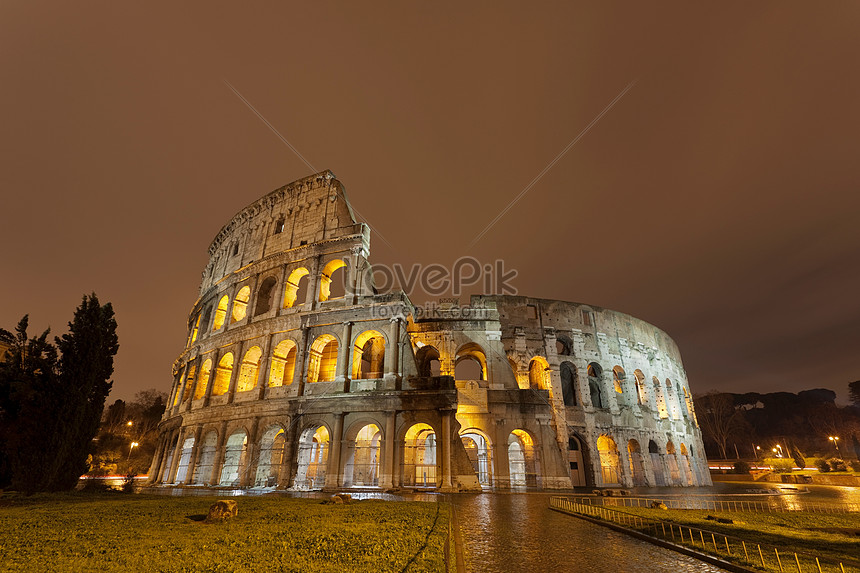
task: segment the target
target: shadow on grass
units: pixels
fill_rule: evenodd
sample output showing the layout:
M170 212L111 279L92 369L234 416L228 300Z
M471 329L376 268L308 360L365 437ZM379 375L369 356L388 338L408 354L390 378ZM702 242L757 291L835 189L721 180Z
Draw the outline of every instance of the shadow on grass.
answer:
M192 521L199 522L203 522L207 518L207 514L196 514L192 515L188 515L185 517Z

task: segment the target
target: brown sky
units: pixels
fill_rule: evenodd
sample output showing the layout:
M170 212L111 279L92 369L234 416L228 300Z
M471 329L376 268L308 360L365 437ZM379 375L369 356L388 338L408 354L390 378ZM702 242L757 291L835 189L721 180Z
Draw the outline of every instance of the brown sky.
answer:
M450 263L465 253L519 270L519 294L585 302L626 312L664 328L680 346L693 390L767 391L830 387L845 397L847 383L860 378L860 172L857 141L860 134L860 3L720 3L709 9L680 4L475 2L440 3L275 3L265 9L234 2L201 3L41 2L6 0L0 4L0 249L0 325L10 330L23 313L30 313L33 333L49 325L59 335L83 293L93 291L116 308L121 343L112 398L129 398L143 388L169 389L171 363L184 346L186 314L195 300L208 244L234 213L266 192L312 172L223 83L233 84L318 170L332 169L346 186L352 203L396 248L373 241L374 263ZM469 251L472 239L634 79L637 84Z

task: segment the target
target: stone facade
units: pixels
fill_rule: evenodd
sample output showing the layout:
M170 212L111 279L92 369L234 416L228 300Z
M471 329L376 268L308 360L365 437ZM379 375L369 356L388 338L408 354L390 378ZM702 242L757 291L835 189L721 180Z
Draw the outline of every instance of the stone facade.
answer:
M625 314L582 304L514 296L472 296L468 307L446 299L430 312L420 312L403 292L377 294L369 264L370 228L355 221L342 185L331 172L322 172L277 189L240 211L214 238L198 296L189 316L187 346L173 365L174 382L148 481L155 485L342 490L351 488L420 489L451 491L566 489L577 486L711 485L686 376L676 344L661 330Z

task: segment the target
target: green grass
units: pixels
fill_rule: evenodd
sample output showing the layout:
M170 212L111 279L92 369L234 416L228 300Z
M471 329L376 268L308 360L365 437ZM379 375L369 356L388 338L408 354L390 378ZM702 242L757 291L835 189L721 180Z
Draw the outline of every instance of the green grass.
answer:
M313 573L350 571L387 572L403 571L416 572L444 571L444 549L450 509L444 504L366 500L346 505L321 504L319 500L261 497L240 497L238 517L220 524L208 524L201 521L216 497L172 497L133 495L54 494L28 497L6 496L0 498L0 571L84 571L243 572L272 571Z
M860 513L833 513L827 514L803 512L788 512L770 513L691 510L660 510L641 508L613 508L630 514L672 522L686 526L690 526L744 540L754 561L759 561L755 544L777 547L781 554L790 556L791 567L786 565L787 572L796 570L791 552L806 553L819 558L845 562L845 570L860 571L858 567L849 567L848 562L860 560L860 537L853 532L860 532ZM734 524L723 524L704 518L709 515L731 519ZM766 561L775 560L773 550L762 547ZM706 547L713 548L711 540L705 533ZM717 535L718 546L722 552L722 539ZM694 531L694 540L700 540L699 534ZM822 564L823 571L828 569Z

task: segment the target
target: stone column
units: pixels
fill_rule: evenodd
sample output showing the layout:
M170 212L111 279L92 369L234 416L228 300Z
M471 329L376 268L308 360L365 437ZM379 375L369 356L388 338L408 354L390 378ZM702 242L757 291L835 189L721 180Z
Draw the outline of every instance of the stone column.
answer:
M389 333L389 343L385 349L383 386L385 390L395 390L400 379L399 372L400 332L400 323L402 318L398 316L389 319L390 324Z
M340 481L341 454L343 435L343 429L345 412L338 412L334 414L335 416L335 425L332 437L330 455L326 472L326 478L324 487L324 491L334 491L339 487Z
M361 266L364 253L364 248L361 246L355 246L351 248L352 260L352 267L351 288L352 292L346 293L350 304L357 304L359 294L361 279Z
M453 491L452 476L452 439L451 435L452 429L451 419L453 415L453 410L447 410L442 412L442 439L440 443L442 451L442 483L437 485L438 488L440 484L443 491Z
M287 280L289 276L289 265L284 265L281 274L280 287L276 292L275 298L276 310L275 315L277 316L281 315L285 311L284 306L284 300L287 287Z
M285 427L284 444L282 456L278 476L278 480L277 489L283 489L289 487L291 479L291 471L295 437L295 433L294 429L293 420L287 418Z
M241 469L243 473L239 478L239 487L246 487L254 485L254 478L259 460L259 446L258 433L260 417L254 417L249 431L245 459Z
M226 435L227 421L225 420L220 424L218 441L216 447L215 457L213 461L212 475L209 481L210 485L218 485L220 478L221 465L224 458L224 449L226 445L227 436Z
M203 401L203 408L208 407L210 403L215 378L217 374L218 365L221 355L221 351L219 348L215 348L208 356L212 361L212 366L210 370L209 379L207 382L207 386Z
M308 358L309 350L308 336L310 327L305 324L301 324L301 334L297 351L297 360L296 371L298 374L298 380L295 386L295 394L291 391L289 396L303 396L307 377L306 366L309 362Z
M263 354L261 358L257 381L258 389L257 398L260 400L264 399L267 386L273 352L272 343L273 335L269 334L266 338L265 346L263 349Z
M236 352L234 361L227 393L227 404L232 404L235 398L235 395L237 383L242 366L243 356L246 344L244 342L238 345L238 351Z
M163 458L165 447L165 440L161 439L158 443L155 455L154 455L152 464L149 471L147 483L151 484L156 482L163 462Z
M510 475L508 449L508 440L509 432L506 432L506 427L497 422L492 446L493 450L494 473L493 477L494 481L494 486L498 489L510 489Z
M396 411L387 411L385 414L384 454L382 462L382 474L379 486L383 489L391 489L394 485L394 458L396 438L395 433L395 429Z
M193 401L193 397L197 380L198 380L203 361L198 359L197 355L193 359L188 362L190 366L193 362L195 366L193 385L188 391L188 398L186 406L182 409L181 405L183 404L181 397L180 401L180 410L187 412L191 410ZM187 385L187 371L185 384ZM185 392L183 388L183 399Z
M183 482L183 485L187 485L191 483L197 463L197 458L199 450L200 441L202 434L203 426L201 425L197 427L194 436L194 441L186 477Z
M319 296L320 280L321 266L319 257L315 257L309 269L310 273L308 285L307 297L305 303L304 311L310 311L317 307L319 303Z
M339 348L338 365L338 372L335 381L339 386L342 384L343 392L349 392L350 390L352 343L351 337L353 321L344 321L342 331L341 344Z
M171 462L168 475L169 483L175 483L175 479L183 447L185 431L185 427L181 427L178 434L178 439Z

